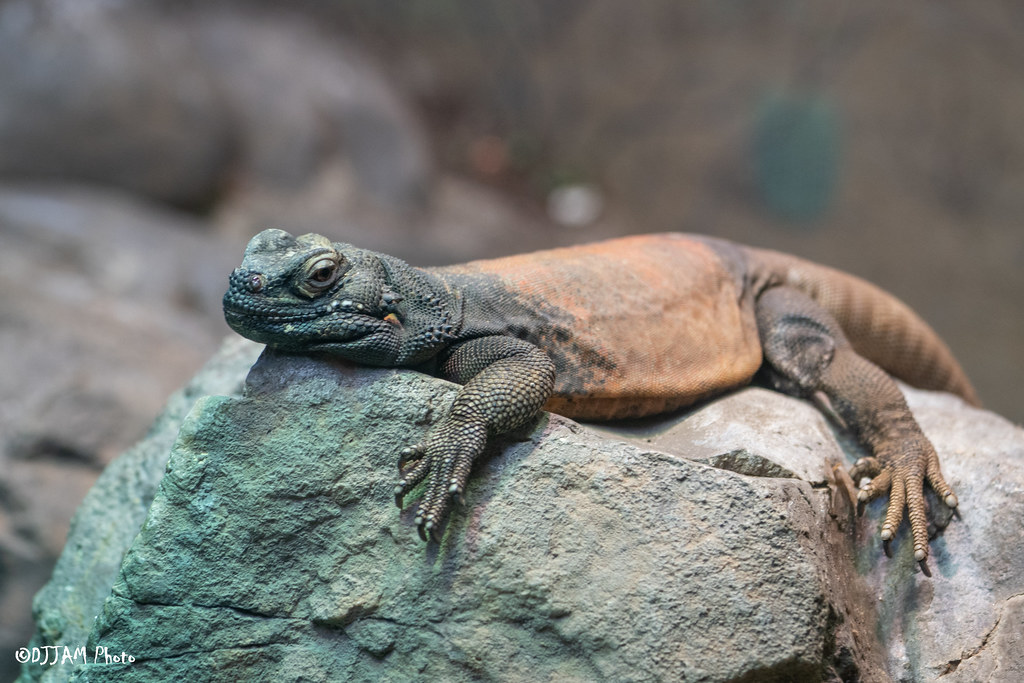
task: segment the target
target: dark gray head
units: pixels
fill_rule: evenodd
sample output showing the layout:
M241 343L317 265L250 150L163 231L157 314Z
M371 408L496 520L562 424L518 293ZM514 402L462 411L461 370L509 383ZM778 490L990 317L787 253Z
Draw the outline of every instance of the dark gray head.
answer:
M230 327L243 336L282 349L298 351L325 351L362 364L390 366L405 364L424 355L422 314L446 317L442 302L435 297L429 282L420 281L424 275L397 259L342 243L333 243L323 235L309 234L295 237L284 231L273 229L260 232L249 242L241 266L232 272L223 302L225 318ZM403 289L409 289L409 302Z

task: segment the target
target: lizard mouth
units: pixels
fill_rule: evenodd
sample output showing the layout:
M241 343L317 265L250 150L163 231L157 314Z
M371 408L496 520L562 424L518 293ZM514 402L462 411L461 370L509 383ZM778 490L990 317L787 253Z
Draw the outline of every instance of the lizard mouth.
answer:
M341 316L378 319L367 305L347 299L333 299L319 305L298 307L283 303L276 303L269 299L261 300L245 296L234 295L230 292L224 297L223 308L225 316L241 320L254 319L272 323L304 322L326 317L339 317Z
M224 317L229 326L237 332L256 341L272 344L299 345L307 348L353 341L369 335L378 330L386 321L373 315L366 305L346 299L328 301L319 305L300 309L287 305L276 305L272 302L233 297L223 303Z
M233 319L238 321L257 320L266 323L306 322L323 316L324 314L318 311L290 311L286 309L275 309L265 306L253 304L246 305L235 302L229 304L225 302L224 313L229 322Z

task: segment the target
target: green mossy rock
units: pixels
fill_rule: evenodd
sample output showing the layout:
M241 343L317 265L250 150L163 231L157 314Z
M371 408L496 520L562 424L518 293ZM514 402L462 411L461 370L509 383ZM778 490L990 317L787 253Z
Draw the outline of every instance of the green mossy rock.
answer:
M988 649L961 667L988 675L1012 664L1013 616L1019 614L1020 546L1012 546L986 497L1012 515L1024 508L1021 496L985 494L984 479L994 473L949 451L950 435L935 437L971 522L956 522L934 543L933 580L915 573L909 543L897 543L895 559L886 562L870 536L883 507L869 508L870 522L856 522L849 508L831 500L824 462L844 458L823 418L809 405L762 390L748 389L673 420L632 426L609 438L558 416L545 415L531 428L495 440L474 471L465 506L455 511L442 542L423 545L416 534L412 509L400 513L392 502L398 450L418 440L445 411L458 387L411 371L365 369L325 360L264 352L243 388L200 397L177 429L178 409L164 419L161 433L176 430L174 445L154 440L117 461L83 507L56 576L37 601L38 644L87 645L90 662L24 670L25 681L406 681L867 680L937 676L964 646L989 634ZM994 416L965 408L953 398L911 393L927 418L956 425L949 415L960 415L1024 453L1022 434ZM978 564L981 542L992 534L1006 547L1002 565ZM133 657L130 663L91 661L96 648ZM240 362L253 348L238 344L229 366L241 377ZM1000 475L1021 478L1020 457ZM949 624L968 609L974 615L962 627ZM171 451L162 480L165 465L158 456L161 443Z

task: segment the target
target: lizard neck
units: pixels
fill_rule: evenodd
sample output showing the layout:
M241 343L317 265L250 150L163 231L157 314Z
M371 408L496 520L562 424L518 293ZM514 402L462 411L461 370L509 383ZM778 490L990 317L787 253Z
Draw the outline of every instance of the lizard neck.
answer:
M400 333L401 346L395 364L406 366L422 363L446 348L460 336L464 318L463 312L464 302L460 288L449 284L433 273L413 267L396 258L380 254L380 262L387 274L386 282L396 297L393 310Z

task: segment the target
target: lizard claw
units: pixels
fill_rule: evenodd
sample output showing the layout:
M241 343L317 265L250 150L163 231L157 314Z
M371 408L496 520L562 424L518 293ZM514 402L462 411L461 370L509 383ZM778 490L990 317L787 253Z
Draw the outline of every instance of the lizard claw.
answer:
M433 522L429 522L429 526L420 518L418 516L416 522L418 534L422 541L428 542L428 532L432 532L433 528Z
M433 512L425 514L421 506L417 513L415 521L419 537L425 542L433 541L440 542L443 528L440 518Z
M930 578L932 575L929 567L925 558L919 561L919 565L922 571L925 576Z
M857 496L856 508L858 517L863 516L866 507L866 503L879 495L887 489L883 480L873 481L884 471L881 464L875 457L863 457L858 460L849 471L849 476L855 486L859 484L861 480L866 477L871 480L860 486Z
M401 477L394 487L395 504L400 508L404 508L404 497L426 477L430 469L430 460L423 457L426 449L420 444L402 449L399 459L399 470ZM411 462L410 466L404 467Z

